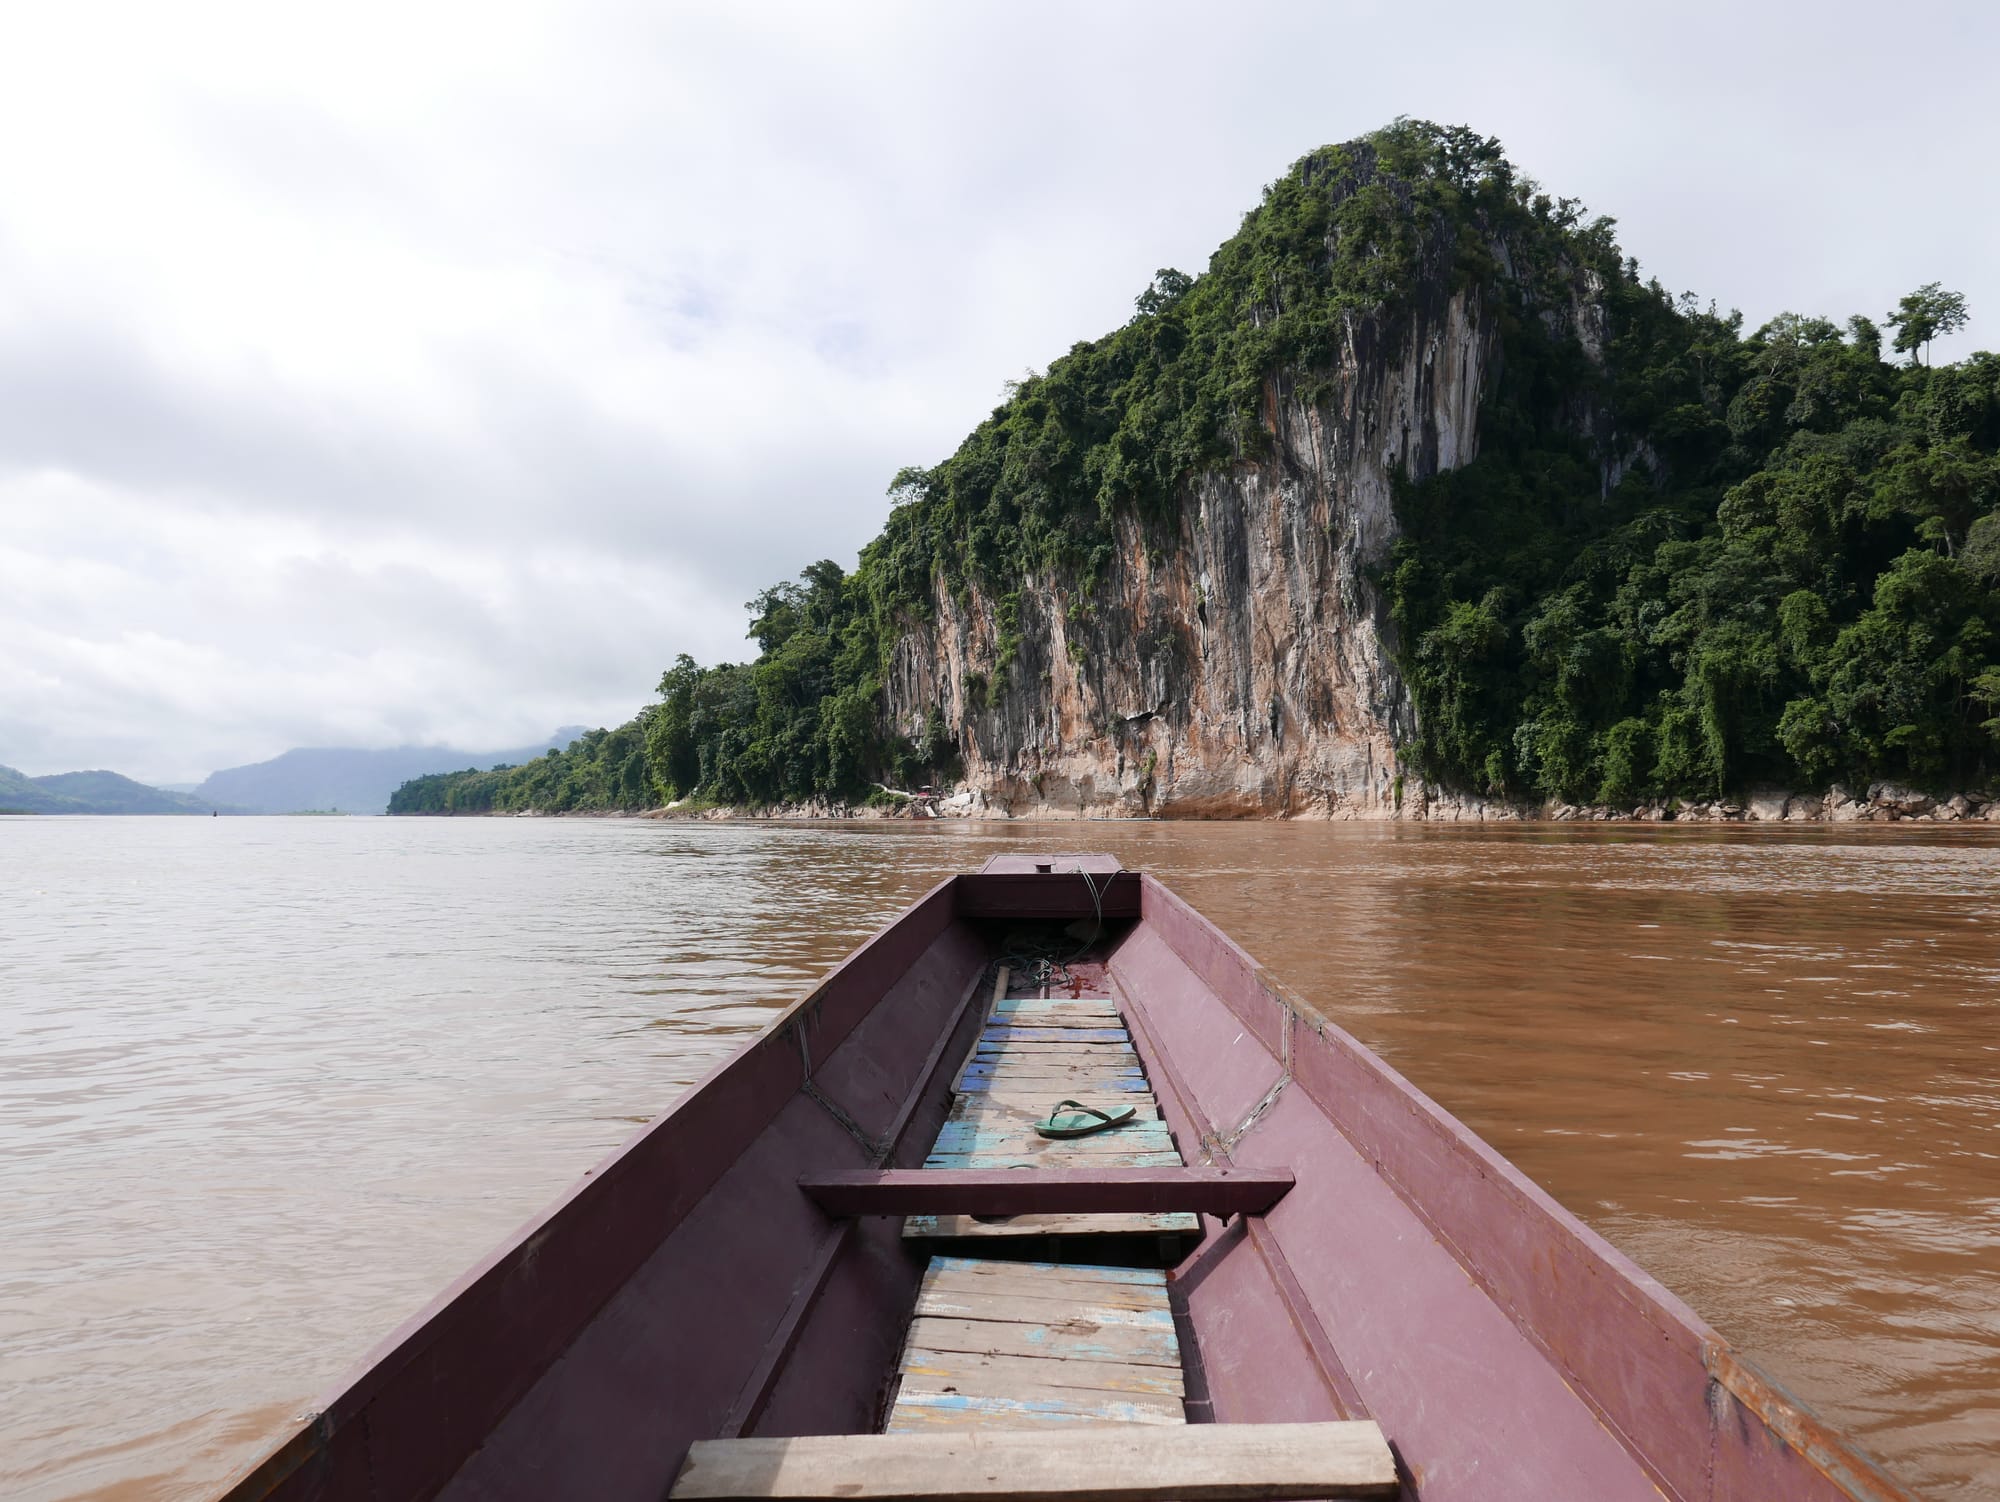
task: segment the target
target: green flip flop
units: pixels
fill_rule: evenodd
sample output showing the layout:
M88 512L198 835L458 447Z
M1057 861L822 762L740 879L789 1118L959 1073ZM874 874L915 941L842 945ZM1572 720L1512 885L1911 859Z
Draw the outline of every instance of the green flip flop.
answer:
M1119 1127L1134 1118L1136 1108L1131 1105L1118 1106L1108 1113L1075 1100L1062 1100L1048 1117L1033 1124L1037 1133L1048 1138L1076 1138Z

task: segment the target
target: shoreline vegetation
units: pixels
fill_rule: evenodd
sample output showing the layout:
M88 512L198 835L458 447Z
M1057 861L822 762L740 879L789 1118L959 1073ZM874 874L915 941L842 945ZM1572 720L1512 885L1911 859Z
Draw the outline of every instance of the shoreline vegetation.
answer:
M1801 795L1781 789L1757 789L1740 800L1677 801L1631 807L1558 803L1529 805L1418 795L1391 816L1291 817L1289 822L1530 822L1826 824L1931 823L2000 824L2000 795L1991 790L1937 796L1906 786L1883 783L1859 790L1836 784L1823 794ZM684 802L622 808L425 811L412 817L619 818L710 821L795 822L824 820L1007 821L1017 816L970 789L931 796L906 794L854 804L825 802L755 807ZM1054 822L1177 822L1172 816L1111 815L1083 810L1065 814L1038 807L1027 819Z
M1032 776L985 756L1001 723L1048 720L1020 601L1058 579L1079 612L1109 606L1112 581L1181 546L1190 488L1268 459L1279 392L1330 404L1350 363L1396 347L1423 299L1465 298L1491 313L1491 374L1479 391L1476 458L1396 488L1394 538L1363 580L1398 684L1398 703L1363 708L1396 728L1396 798L1386 817L1571 817L1753 808L1763 788L1840 788L1821 817L1905 819L1982 806L2000 768L2000 355L1931 365L1931 342L1967 325L1965 299L1930 283L1879 318L1782 314L1746 335L1741 315L1642 277L1606 219L1544 192L1473 131L1404 120L1367 138L1311 153L1271 186L1199 277L1163 269L1122 327L1027 375L949 458L895 476L886 525L850 572L823 561L750 601L755 659L704 667L682 654L633 720L521 765L414 779L391 799L391 813L866 807L882 786L967 785L988 815L993 784ZM993 602L994 638L964 663L963 691L892 724L887 691L906 643L970 600ZM1152 761L1121 758L1098 812L1155 812ZM1881 785L1911 796L1880 804L1865 791Z

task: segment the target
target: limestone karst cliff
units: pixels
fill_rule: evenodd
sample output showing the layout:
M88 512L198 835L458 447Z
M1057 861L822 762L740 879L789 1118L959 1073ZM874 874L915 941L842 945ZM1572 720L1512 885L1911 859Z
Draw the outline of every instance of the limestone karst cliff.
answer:
M1551 270L1539 245L1535 285L1514 278L1521 251L1502 228L1441 213L1420 216L1411 276L1392 304L1338 309L1332 360L1320 370L1274 369L1260 385L1257 442L1176 484L1164 516L1115 515L1108 564L1086 587L1060 566L1036 569L1015 583L1011 631L990 584L933 576L929 618L906 617L889 653L884 700L893 725L917 739L934 707L944 710L976 808L1005 815L1380 816L1419 811L1434 794L1398 757L1416 729L1415 711L1393 656L1393 628L1378 575L1398 534L1395 487L1424 481L1477 455L1482 408L1502 357L1501 310L1537 318L1540 334L1602 360L1605 318L1594 273L1569 263ZM1372 150L1348 147L1345 171L1303 171L1331 211L1384 177ZM1601 414L1584 405L1570 413L1580 436L1612 439ZM1461 236L1479 235L1488 281L1466 277ZM1326 255L1341 254L1337 226Z
M2000 357L1926 364L1929 339L1965 321L1964 299L1933 284L1906 295L1881 323L1782 314L1746 337L1738 317L1644 277L1603 220L1543 191L1472 130L1404 120L1362 139L1312 152L1275 180L1198 276L1160 271L1126 323L1030 372L949 455L895 476L883 529L850 570L823 560L750 602L754 660L703 667L682 656L634 721L522 766L421 779L398 791L392 812L894 806L924 783L948 788L955 813L1212 817L1669 816L1793 805L1777 791L1831 789L1823 813L1862 807L1844 788L1900 789L1869 808L1988 809L2000 766Z

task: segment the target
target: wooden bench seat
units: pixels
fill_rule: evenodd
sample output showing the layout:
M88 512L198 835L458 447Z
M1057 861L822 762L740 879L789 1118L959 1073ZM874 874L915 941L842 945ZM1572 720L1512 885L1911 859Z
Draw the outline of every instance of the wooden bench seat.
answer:
M984 1428L909 1433L704 1441L694 1444L670 1496L690 1502L768 1499L778 1502L1102 1502L1252 1502L1256 1499L1382 1498L1395 1496L1398 1484L1390 1451L1377 1424L1360 1421L1305 1424L1081 1427L1064 1431Z

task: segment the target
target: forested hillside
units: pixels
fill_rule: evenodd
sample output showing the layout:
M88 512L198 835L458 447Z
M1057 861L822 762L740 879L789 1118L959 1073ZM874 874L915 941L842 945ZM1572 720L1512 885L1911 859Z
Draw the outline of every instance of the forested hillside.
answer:
M39 814L185 815L234 814L244 810L142 784L113 772L101 770L60 773L31 778L10 767L0 766L0 812Z
M1202 476L1254 463L1269 450L1279 396L1330 405L1343 375L1397 345L1427 298L1471 294L1489 322L1492 372L1478 394L1478 458L1398 488L1395 542L1367 567L1414 717L1398 734L1400 775L1473 796L1618 804L1725 795L1757 782L1802 788L1886 778L1942 790L1988 781L2000 740L2000 360L1989 354L1934 368L1929 345L1967 321L1962 299L1933 284L1877 317L1784 315L1746 335L1739 317L1646 278L1616 242L1612 223L1544 193L1474 133L1402 121L1364 140L1311 153L1275 184L1198 278L1162 270L1124 326L1025 378L948 459L895 476L886 528L850 573L823 561L752 601L754 659L705 668L681 656L634 721L517 768L422 778L398 791L391 812L628 808L681 799L746 806L866 797L872 786L944 777L992 704L1043 691L1019 672L1021 590L1061 579L1084 615L1101 605L1121 526L1154 558L1188 543L1183 497ZM884 713L883 679L899 638L973 593L994 604L993 671L968 674L914 736Z
M1611 347L1611 367L1659 402L1647 431L1656 461L1633 469L1602 501L1568 444L1517 427L1496 409L1479 460L1404 496L1390 588L1420 728L1410 758L1428 778L1483 791L1615 804L1669 795L1715 796L1761 780L1800 788L1883 777L1933 788L1964 787L1989 775L2000 730L2000 462L2000 360L1987 353L1935 370L1920 358L1931 336L1965 316L1958 300L1932 286L1906 298L1887 321L1900 362L1885 361L1883 330L1863 315L1844 324L1788 314L1742 338L1736 322L1683 305L1671 351Z

